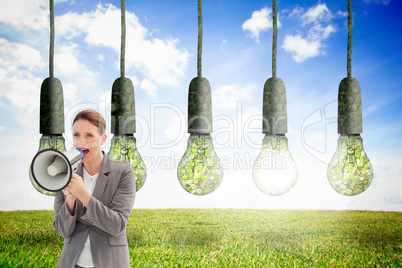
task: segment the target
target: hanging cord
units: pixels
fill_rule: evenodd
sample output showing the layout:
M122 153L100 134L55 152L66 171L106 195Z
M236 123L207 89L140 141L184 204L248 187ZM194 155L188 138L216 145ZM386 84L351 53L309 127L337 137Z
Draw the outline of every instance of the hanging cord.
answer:
M348 36L347 55L347 76L350 77L351 77L351 67L352 49L352 5L351 0L349 0L347 1L348 13Z
M126 34L125 15L125 0L121 0L121 44L120 63L120 67L121 77L124 78L125 76L125 46Z
M198 77L202 77L202 68L201 64L202 60L202 37L203 33L202 24L202 0L198 0L198 41L197 60L197 71Z
M50 6L50 39L49 58L49 75L50 77L54 77L54 43L55 35L54 16L54 0L50 0L49 2Z
M276 75L276 67L277 49L277 13L276 0L273 0L272 2L273 16L273 34L272 53L272 75L275 79Z

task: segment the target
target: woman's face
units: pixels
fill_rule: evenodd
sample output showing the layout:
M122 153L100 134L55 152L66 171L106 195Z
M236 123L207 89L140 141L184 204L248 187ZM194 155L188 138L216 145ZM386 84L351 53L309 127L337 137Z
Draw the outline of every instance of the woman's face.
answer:
M87 163L99 157L99 154L102 154L101 150L101 146L105 143L106 139L106 134L100 135L98 127L97 127L92 124L87 120L77 120L73 125L73 142L74 146L81 149L84 153L84 157L82 161L83 163Z

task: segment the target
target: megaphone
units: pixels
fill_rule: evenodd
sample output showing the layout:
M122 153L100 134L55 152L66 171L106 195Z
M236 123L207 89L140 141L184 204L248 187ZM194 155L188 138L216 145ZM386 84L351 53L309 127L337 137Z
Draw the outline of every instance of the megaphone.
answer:
M78 148L73 148L64 153L54 149L45 149L38 152L34 157L31 163L31 173L34 180L40 187L48 191L55 192L62 190L68 185L74 172L76 171L84 156L84 154L82 150Z

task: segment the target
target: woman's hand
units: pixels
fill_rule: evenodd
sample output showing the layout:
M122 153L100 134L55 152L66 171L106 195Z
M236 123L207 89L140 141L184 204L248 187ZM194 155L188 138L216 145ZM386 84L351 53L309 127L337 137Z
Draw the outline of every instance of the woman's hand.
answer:
M71 194L77 197L78 197L79 193L83 191L85 191L85 186L84 188L83 180L79 175L74 172L72 173L72 177L69 184L68 185L64 190L67 190Z
M65 195L67 207L71 215L73 215L74 211L74 207L76 199L76 198L73 194L69 193L66 189L64 189L62 190Z
M67 190L70 194L77 198L83 203L85 207L88 207L89 201L91 197L91 196L84 186L83 180L78 174L74 173L73 172L71 180L67 187L63 190ZM68 194L67 197L68 199Z

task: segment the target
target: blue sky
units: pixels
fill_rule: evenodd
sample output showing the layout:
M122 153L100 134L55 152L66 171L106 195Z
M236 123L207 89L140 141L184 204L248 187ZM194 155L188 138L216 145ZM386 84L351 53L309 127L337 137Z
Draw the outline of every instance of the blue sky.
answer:
M287 194L277 197L266 196L255 187L251 174L252 163L260 151L263 135L261 131L262 88L265 82L271 75L272 20L271 1L225 0L203 1L203 76L210 81L213 97L214 129L213 137L216 151L225 164L223 182L217 190L207 196L192 196L180 187L176 174L176 167L185 150L188 136L186 126L188 85L196 74L197 32L197 1L180 0L170 1L143 0L133 1L126 0L127 16L126 75L133 81L136 94L137 130L136 136L140 152L148 168L147 180L137 196L134 208L253 208L276 209L349 209L402 211L402 118L402 54L400 47L402 40L401 2L396 0L353 0L353 37L352 76L359 80L362 92L364 147L373 165L375 176L370 187L360 195L352 197L342 196L331 188L326 178L327 165L335 151L338 137L336 126L337 92L340 81L346 76L347 12L346 1L278 1L278 41L277 74L285 83L287 92L289 148L299 168L299 177L296 186ZM28 175L28 167L39 146L39 96L41 83L48 75L49 21L48 1L17 1L0 1L0 184L0 210L31 209L52 209L53 198L39 194L31 185ZM66 130L66 148L71 147L71 120L80 109L93 108L100 112L110 121L110 92L114 80L119 77L120 21L120 1L60 0L55 3L56 25L55 74L62 82L64 91ZM103 149L108 152L110 146L108 141Z

